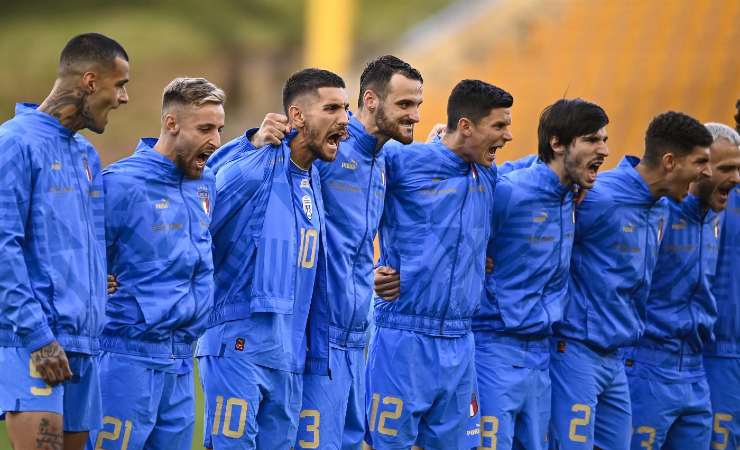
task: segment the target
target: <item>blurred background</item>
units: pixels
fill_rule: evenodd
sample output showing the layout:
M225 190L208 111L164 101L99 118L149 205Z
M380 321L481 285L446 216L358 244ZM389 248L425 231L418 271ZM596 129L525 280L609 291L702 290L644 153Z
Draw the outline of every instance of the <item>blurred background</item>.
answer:
M609 141L611 154L606 164L613 167L624 153L641 154L644 131L653 116L668 109L686 112L703 122L718 121L732 125L736 99L740 98L740 61L736 44L740 41L740 0L213 0L129 0L125 2L106 0L29 1L3 2L0 20L0 122L12 118L15 101L42 102L53 84L59 53L70 36L95 30L117 39L130 55L129 104L112 113L104 136L85 132L98 149L105 165L131 153L141 136L158 136L161 90L176 76L203 76L223 87L228 96L225 142L259 123L266 112L281 111L282 82L293 72L308 65L338 71L346 80L352 105L356 104L359 76L366 61L388 52L406 60L421 71L425 81L421 123L416 128L416 140L425 140L432 124L445 121L446 100L452 87L462 78L479 78L502 87L514 94L513 141L500 152L499 162L535 152L537 119L543 107L562 97L580 97L601 104L610 116ZM200 448L201 425L197 425L193 448ZM0 449L9 447L0 423Z

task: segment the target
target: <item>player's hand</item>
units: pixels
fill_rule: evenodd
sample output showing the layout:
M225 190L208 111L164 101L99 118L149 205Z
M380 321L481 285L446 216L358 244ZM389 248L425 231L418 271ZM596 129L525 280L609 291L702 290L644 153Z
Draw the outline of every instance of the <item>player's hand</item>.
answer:
M45 382L50 385L55 385L71 378L73 374L70 368L68 359L63 349L57 341L53 341L45 346L31 353L31 359L38 373Z
M488 257L486 257L485 266L485 272L488 273L492 273L494 268L494 263L492 258Z
M265 117L258 131L251 137L250 142L257 148L263 147L266 144L279 145L289 130L288 125L288 119L286 115L275 113L268 113Z
M374 286L376 294L383 299L388 301L396 299L400 294L400 275L395 269L385 266L380 266L375 271Z
M112 295L113 294L117 291L118 285L116 276L112 274L108 274L107 279L107 291L108 295Z
M440 123L435 124L428 135L426 143L431 143L437 138L441 139L445 136L446 132L446 124Z

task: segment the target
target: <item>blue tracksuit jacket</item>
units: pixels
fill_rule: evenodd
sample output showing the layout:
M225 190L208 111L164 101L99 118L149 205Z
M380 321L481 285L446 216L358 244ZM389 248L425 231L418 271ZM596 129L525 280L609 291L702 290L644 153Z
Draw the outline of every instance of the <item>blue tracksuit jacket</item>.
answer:
M740 265L737 265L740 261L740 186L736 186L730 193L721 228L719 257L715 284L713 288L718 310L718 318L714 327L715 341L709 344L706 353L710 355L740 358Z
M670 212L653 277L650 293L646 301L638 303L638 310L646 328L638 346L669 351L673 353L696 353L702 350L704 344L712 340L712 328L717 316L715 299L711 291L716 272L720 231L720 216L710 210L705 212L696 196L690 194L681 202L669 201Z
M567 292L571 253L575 226L574 222L573 197L569 187L561 183L559 177L546 164L539 162L529 167L512 171L498 179L494 199L493 228L486 255L494 259L494 271L486 276L486 287L480 310L473 321L473 329L477 331L492 331L502 334L543 337L552 334L552 325L562 317L562 310Z
M67 352L94 354L99 350L98 338L104 324L106 285L103 188L99 158L94 148L84 137L65 128L56 118L36 110L36 105L18 103L15 117L0 126L0 148L4 152L0 166L0 305L0 346L24 347L29 351L34 351L56 339Z
M571 266L569 290L563 321L554 327L557 335L582 342L598 351L611 351L636 343L645 327L638 313L638 305L643 304L650 290L653 270L657 262L658 250L668 216L667 198L655 199L635 167L639 162L638 158L627 156L612 170L599 174L596 183L576 210L576 227Z
M388 302L376 297L374 319L377 326L409 330L435 336L458 336L466 334L471 329L471 318L479 306L483 287L486 242L489 238L495 179L495 168L490 169L466 163L442 143L400 145L385 147L387 193L381 228L381 264L392 267L399 271L401 282L401 292L398 299Z
M290 177L290 150L288 143L294 135L289 135L280 147L270 146L257 151L241 151L252 147L244 135L226 144L217 152L231 157L217 158L211 166L216 172L217 203L211 227L213 241L214 277L215 284L214 305L209 326L249 317L253 313L292 314L294 308L298 253L297 222L293 205ZM291 330L295 333L306 333L308 337L308 351L305 370L312 373L328 373L328 324L329 306L326 293L326 249L323 244L319 250L317 278L306 329ZM311 167L311 182L316 198L314 212L323 218L325 214L321 195L320 178L317 167ZM321 219L320 242L326 242L325 220ZM203 341L203 349L207 351L208 343Z
M330 322L330 339L333 343L349 347L364 347L367 341L368 313L373 294L374 238L377 233L384 204L385 188L385 159L383 153L376 151L377 139L365 131L364 126L353 116L348 125L349 139L341 143L336 160L332 162L317 161L326 213L328 272L327 294L331 303Z
M213 299L213 266L209 227L214 206L215 182L212 172L208 167L200 179L187 179L173 162L153 149L157 139L146 138L141 140L134 154L106 168L103 173L106 198L106 231L109 271L117 276L120 289L110 298L106 309L108 320L101 343L104 350L143 356L187 358L192 356L191 345L204 330Z

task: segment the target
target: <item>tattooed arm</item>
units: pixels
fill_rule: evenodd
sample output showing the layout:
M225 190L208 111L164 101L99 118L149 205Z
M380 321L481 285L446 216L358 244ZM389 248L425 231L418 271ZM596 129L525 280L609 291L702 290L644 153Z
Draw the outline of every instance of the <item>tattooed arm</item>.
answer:
M51 385L55 385L71 378L72 374L66 354L63 349L56 340L31 353L31 359L38 373L47 384Z

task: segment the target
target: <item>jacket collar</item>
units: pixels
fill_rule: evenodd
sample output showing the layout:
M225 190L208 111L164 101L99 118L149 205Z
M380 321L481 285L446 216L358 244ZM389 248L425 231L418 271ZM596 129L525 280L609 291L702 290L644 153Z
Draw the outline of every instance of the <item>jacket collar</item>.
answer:
M433 151L438 151L447 163L446 167L456 172L462 174L466 174L470 171L473 164L466 162L451 149L444 144L440 141L433 142L429 145L433 146Z
M184 175L182 171L176 166L174 162L154 149L154 147L159 140L156 138L141 138L135 150L135 155L139 156L151 162L154 170L157 174L162 176L171 181L180 181Z
M356 140L358 149L363 153L369 156L373 156L376 152L377 142L377 138L367 132L363 124L354 116L352 116L349 121L348 127L350 135Z
M691 193L689 193L682 201L680 206L686 216L691 219L699 223L710 221L713 216L709 211L708 208L703 207L698 197Z
M653 196L647 184L641 175L637 172L636 167L640 163L640 158L628 155L623 158L615 170L620 171L628 175L629 182L624 185L625 190L629 191L630 194L637 195L639 200L647 204L653 204L660 199Z
M56 133L66 138L70 138L76 134L76 132L64 127L58 119L44 112L38 111L38 107L39 105L31 103L17 103L15 112L17 116L23 116L32 120L37 124L43 127L43 129L51 133Z
M560 178L548 165L541 161L537 161L532 167L535 172L540 176L540 180L544 182L544 187L549 191L554 192L561 197L565 195L569 192L571 192L571 187L566 185L561 182Z

